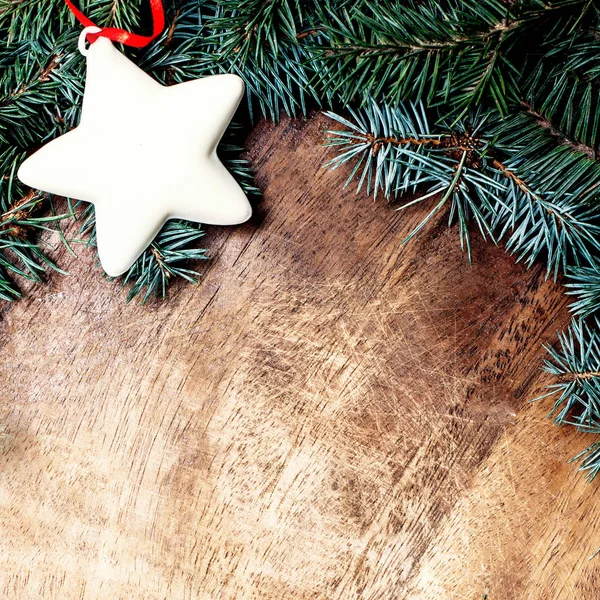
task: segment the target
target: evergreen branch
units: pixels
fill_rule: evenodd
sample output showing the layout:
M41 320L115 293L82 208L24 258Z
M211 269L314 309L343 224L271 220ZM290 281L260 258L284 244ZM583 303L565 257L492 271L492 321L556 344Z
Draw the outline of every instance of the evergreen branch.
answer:
M566 424L575 426L579 431L600 435L600 323L596 317L589 322L575 318L566 332L559 333L558 347L547 347L550 357L545 361L544 370L556 377L558 382L548 385L548 392L541 398L554 397L555 401L551 414L558 425ZM580 470L587 472L586 478L593 480L600 471L600 441L596 441L571 460L581 460Z
M600 471L600 441L596 441L587 448L572 459L571 462L579 460L581 464L579 468L580 471L586 472L586 478L589 482L593 481ZM600 423L595 423L592 428L584 428L583 430L587 433L591 433L596 434L600 433Z
M538 126L545 130L558 141L558 144L569 147L572 151L580 153L584 155L591 160L596 160L596 149L582 142L571 138L563 131L554 126L551 121L540 112L535 110L532 105L526 102L522 102L528 114L534 118Z
M557 382L549 385L547 394L542 397L557 397L551 414L557 424L570 423L582 428L594 426L600 412L600 377L596 375L600 370L600 322L595 317L589 322L575 318L566 332L559 333L557 347L547 347L550 358L545 361L544 370L557 377Z
M600 104L598 97L600 90L598 76L600 72L599 12L596 4L587 2L576 19L573 14L571 28L559 36L545 36L540 47L541 54L536 61L531 61L527 71L527 77L522 86L525 104L538 119L558 126L561 134L566 134L573 144L581 144L579 151L585 152L594 159L597 151L597 134L600 123Z
M54 224L58 226L59 221L70 216L70 213L46 216L44 206L47 202L44 195L31 191L7 207L0 215L0 298L9 301L20 297L21 295L14 279L20 277L34 281L41 281L43 273L49 268L64 273L51 259L46 256L36 233L48 229L48 226ZM53 205L49 204L50 210L54 214Z
M319 98L312 83L313 73L308 64L307 42L318 45L323 37L322 29L305 7L301 0L274 0L267 2L260 0L215 0L202 3L202 32L188 48L189 55L200 59L203 71L213 73L232 72L237 74L245 81L251 119L258 112L274 120L278 120L282 111L292 115L299 113L306 114L308 102L319 104Z
M477 135L480 118L474 115L473 123L460 123L455 130L448 129L432 135L427 115L422 105L402 104L394 109L387 105L380 107L373 101L359 113L352 112L353 122L333 113L326 113L333 119L347 127L350 131L330 131L327 145L341 147L340 153L326 165L334 169L349 161L355 163L347 183L362 169L358 190L366 182L367 192L382 190L387 197L404 196L429 183L424 194L408 203L403 208L429 199L437 195L442 195L423 222L407 237L407 241L419 231L450 201L449 223L458 222L461 246L466 249L470 260L470 239L468 229L468 221L473 219L482 235L493 239L490 215L494 215L493 199L501 186L480 170L486 145Z
M508 178L507 194L497 206L497 215L494 226L506 240L507 249L530 265L541 255L546 255L547 271L556 275L570 264L592 263L594 254L600 250L600 229L598 225L598 211L595 207L596 190L600 184L600 165L585 155L555 141L556 136L545 127L523 115L499 122L489 133L493 140L493 152L505 157L501 165L495 163L503 177Z
M514 38L512 32L522 26L522 21L510 19L504 6L497 1L452 3L444 6L437 2L406 2L402 4L390 0L360 6L350 11L336 11L326 4L322 16L328 32L329 44L312 49L320 81L330 97L337 93L345 104L355 101L367 105L370 97L381 97L387 101L425 100L430 104L451 101L455 111L465 114L469 107L488 94L502 113L508 110L506 98L516 99L516 70L507 57Z
M424 195L409 204L430 198L437 193L445 193L465 152L465 170L452 195L451 218L458 216L461 244L469 249L467 222L472 218L483 236L505 238L507 249L530 265L541 255L546 255L548 274L566 270L569 261L591 263L594 252L600 252L600 230L597 210L592 208L596 188L600 183L600 165L568 147L556 145L547 129L524 117L501 120L496 113L476 114L453 125L441 121L433 134L424 107L401 103L395 108L373 102L360 112L351 111L352 121L333 113L326 113L348 130L329 132L328 145L336 146L340 153L326 165L335 168L345 163L354 163L347 184L359 173L358 190L366 183L367 192L381 190L388 198L416 192L418 187L431 183ZM443 206L437 204L427 221ZM548 171L539 172L541 161ZM559 177L568 172L569 178Z
M164 227L151 245L128 271L124 277L123 282L124 287L131 283L127 296L127 301L131 301L136 296L143 293L142 303L146 303L151 296L165 297L169 284L176 278L181 278L189 282L197 284L200 273L185 266L192 260L204 260L208 258L206 250L193 247L198 239L202 237L204 233L199 225L183 221L169 221Z

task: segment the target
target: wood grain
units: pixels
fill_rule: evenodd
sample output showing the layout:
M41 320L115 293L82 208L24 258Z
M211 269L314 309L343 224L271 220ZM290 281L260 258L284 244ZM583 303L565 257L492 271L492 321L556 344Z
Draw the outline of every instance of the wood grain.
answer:
M72 276L57 276L2 313L0 328L0 595L12 599L244 600L549 599L595 599L600 594L599 560L586 560L600 545L597 485L586 485L567 459L585 446L586 438L547 421L548 403L528 403L543 387L541 342L551 342L569 319L560 287L544 281L542 269L525 270L499 249L476 240L472 268L458 247L457 234L439 222L407 246L400 242L425 213L422 207L399 214L384 202L340 188L348 173L323 170L329 151L320 145L326 118L318 115L309 120L258 125L248 144L264 196L253 222L243 227L210 230L207 240L213 255L199 287L177 286L166 303L126 305L118 286L100 277L87 250L76 260L61 256Z

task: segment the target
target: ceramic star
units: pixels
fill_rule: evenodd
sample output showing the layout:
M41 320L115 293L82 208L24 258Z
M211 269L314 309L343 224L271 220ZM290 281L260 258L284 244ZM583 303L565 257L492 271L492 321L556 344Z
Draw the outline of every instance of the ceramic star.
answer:
M18 171L19 180L30 186L47 192L94 203L96 212L98 253L104 270L111 276L121 275L134 263L169 218L180 218L207 224L232 225L246 221L251 215L251 206L242 190L217 157L216 148L242 97L244 85L239 77L227 73L166 87L158 83L132 63L105 38L101 37L87 50L87 72L81 118L78 127L44 146L25 161Z

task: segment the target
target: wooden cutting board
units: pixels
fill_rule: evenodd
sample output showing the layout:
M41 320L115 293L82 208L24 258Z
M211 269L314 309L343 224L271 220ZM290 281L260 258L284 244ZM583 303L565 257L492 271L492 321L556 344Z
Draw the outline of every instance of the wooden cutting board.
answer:
M248 144L264 196L251 223L238 228L210 228L206 240L212 256L199 286L175 286L167 302L127 304L117 284L103 279L87 249L76 260L59 250L70 277L55 276L0 314L0 597L13 599L241 600L554 599L596 599L600 593L599 559L586 560L600 546L598 484L588 485L567 460L590 440L569 430L559 430L546 418L551 402L529 403L549 379L538 371L544 356L541 346L570 320L560 287L544 280L542 267L527 271L500 249L475 238L473 267L459 248L457 232L440 220L409 244L400 243L425 214L426 206L396 213L387 203L341 187L349 171L330 173L321 167L332 152L321 145L328 119L318 114L309 120L258 125Z

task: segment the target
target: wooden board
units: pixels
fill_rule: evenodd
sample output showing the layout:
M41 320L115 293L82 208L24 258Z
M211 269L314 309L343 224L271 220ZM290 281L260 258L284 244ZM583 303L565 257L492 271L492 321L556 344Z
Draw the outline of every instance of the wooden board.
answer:
M126 305L119 287L101 277L88 250L76 260L61 256L72 276L57 276L2 313L0 328L0 596L18 599L238 600L557 599L593 599L600 593L599 562L586 560L599 547L597 485L587 485L567 459L585 446L587 438L548 422L549 402L529 403L543 388L541 343L550 342L569 319L560 287L544 281L542 269L525 270L499 249L475 239L472 268L458 246L457 233L439 222L407 246L400 242L425 214L421 207L399 214L384 202L340 188L348 172L329 173L321 167L331 152L321 145L325 116L258 126L248 143L264 198L252 223L242 227L210 230L207 241L213 255L200 286L177 286L166 303Z

